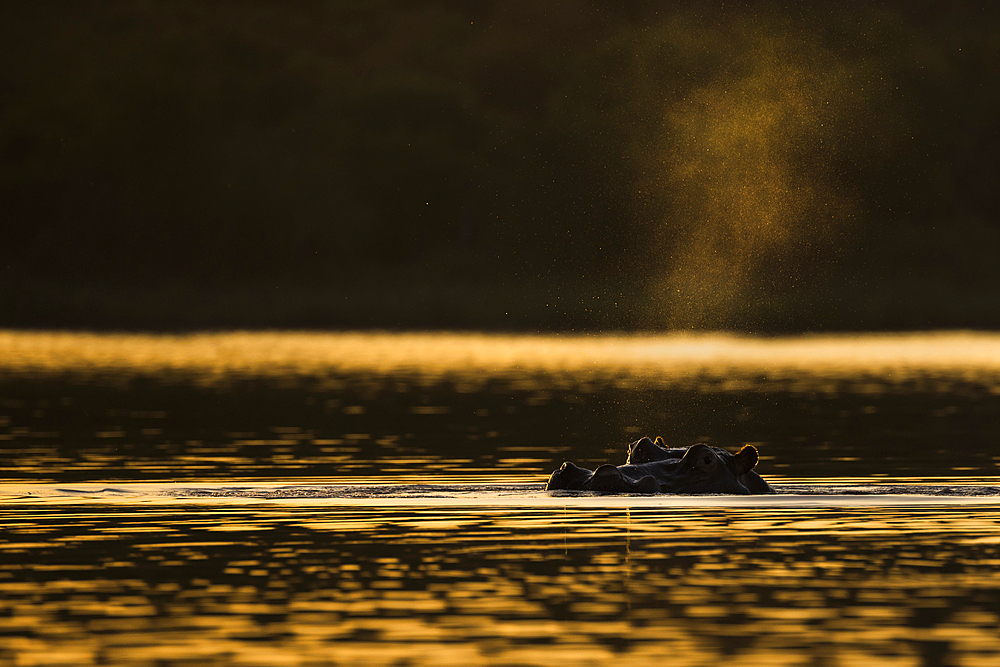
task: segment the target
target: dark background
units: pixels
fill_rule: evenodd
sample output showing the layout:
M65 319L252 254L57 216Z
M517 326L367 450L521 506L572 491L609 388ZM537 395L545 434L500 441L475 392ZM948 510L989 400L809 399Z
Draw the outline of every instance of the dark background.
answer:
M163 2L2 3L0 14L0 326L160 329L235 327L404 327L566 330L708 328L756 332L849 329L995 328L1000 324L1000 224L996 165L1000 147L1000 11L992 4L922 2L750 4L560 0L388 0Z

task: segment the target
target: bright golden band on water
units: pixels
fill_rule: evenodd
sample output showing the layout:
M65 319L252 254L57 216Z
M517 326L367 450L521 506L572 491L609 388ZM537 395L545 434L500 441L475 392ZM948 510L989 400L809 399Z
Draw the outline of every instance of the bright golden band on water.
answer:
M113 371L128 373L184 373L206 376L240 374L272 376L342 372L447 374L505 376L536 372L691 376L706 372L714 374L839 377L869 374L886 378L925 373L972 377L1000 372L1000 334L963 332L801 336L766 338L718 334L626 335L521 335L462 333L339 333L243 332L178 335L102 334L0 331L0 371L24 373Z

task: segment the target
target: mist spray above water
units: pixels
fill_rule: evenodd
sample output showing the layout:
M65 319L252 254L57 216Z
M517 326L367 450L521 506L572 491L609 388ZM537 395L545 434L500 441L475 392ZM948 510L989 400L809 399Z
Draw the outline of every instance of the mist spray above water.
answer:
M660 143L653 149L643 188L660 194L664 220L657 264L661 273L652 282L653 309L659 309L658 321L674 328L711 328L746 323L751 313L767 308L767 301L785 292L816 284L849 240L856 213L853 195L841 176L845 168L837 148L849 136L862 109L867 73L815 43L815 38L784 26L741 21L718 29L677 22L662 32L673 48L694 62L696 82L678 95L668 95L664 102Z

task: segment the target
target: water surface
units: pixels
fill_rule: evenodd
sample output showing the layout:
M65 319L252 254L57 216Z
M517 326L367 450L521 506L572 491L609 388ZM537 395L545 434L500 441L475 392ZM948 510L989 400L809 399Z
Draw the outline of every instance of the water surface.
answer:
M503 665L675 664L680 665L995 665L1000 659L1000 414L1000 336L972 334L757 339L720 336L632 337L246 333L161 337L0 331L0 664ZM763 455L758 469L781 493L767 497L611 497L543 492L546 474L568 457L584 465L624 461L626 443L648 433L678 445L701 441L733 449L751 441Z
M622 460L627 443L643 435L663 435L671 446L700 441L734 449L749 441L761 451L760 471L771 478L994 476L1000 469L1000 336L980 334L930 334L759 339L722 336L615 337L579 336L499 336L447 334L210 334L186 336L130 336L0 332L0 477L36 480L334 477L468 479L497 474L524 481L541 480L567 457L585 466Z

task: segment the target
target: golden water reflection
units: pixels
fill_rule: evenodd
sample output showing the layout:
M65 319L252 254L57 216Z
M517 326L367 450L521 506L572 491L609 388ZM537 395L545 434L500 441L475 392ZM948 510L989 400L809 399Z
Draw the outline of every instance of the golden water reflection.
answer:
M961 333L756 339L714 335L649 337L246 333L179 336L138 336L0 332L0 477L0 574L0 665L587 665L613 662L625 665L996 665L1000 660L1000 502L996 443L1000 429L1000 335ZM773 497L556 497L540 490L546 475L567 457L588 465L623 460L627 441L658 432L672 442L755 443L761 453L760 472L784 493ZM829 493L808 496L794 485L827 485Z
M589 504L491 506L487 503L394 507L391 501L351 507L294 502L216 504L207 500L174 504L76 498L73 502L36 499L0 502L0 591L6 611L0 618L0 663L23 665L158 665L223 663L246 665L570 665L615 664L729 665L788 664L996 665L1000 655L1000 504L916 506L764 507L604 506Z
M197 375L208 380L236 374L271 376L362 372L386 375L413 372L434 376L453 374L469 377L506 377L535 373L592 373L598 376L635 373L656 377L689 378L703 373L730 378L737 390L742 378L767 373L771 378L889 376L914 378L926 373L973 377L1000 373L1000 334L964 332L803 336L760 338L721 334L619 335L516 335L465 333L368 333L237 332L182 335L95 334L0 331L0 368L11 372L30 373L55 372L180 373Z

